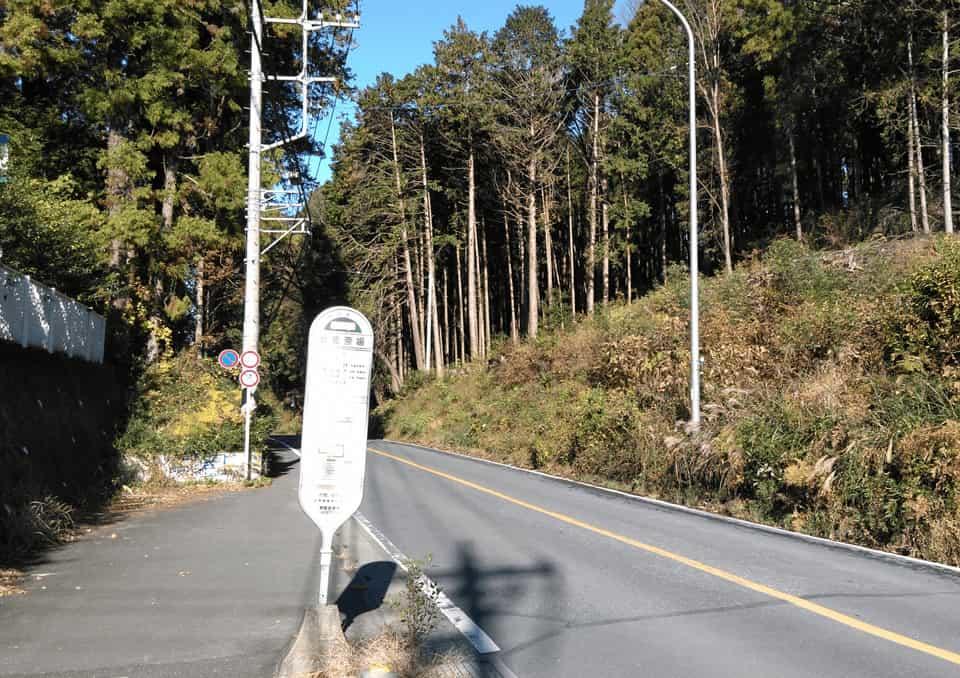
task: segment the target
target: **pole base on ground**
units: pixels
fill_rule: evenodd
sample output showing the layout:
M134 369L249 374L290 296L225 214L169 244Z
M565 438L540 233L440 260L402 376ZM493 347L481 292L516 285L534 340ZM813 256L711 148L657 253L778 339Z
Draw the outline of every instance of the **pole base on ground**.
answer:
M340 612L336 605L326 605L321 607L306 608L300 628L294 641L282 662L277 674L278 678L306 678L324 670L337 654L342 652L346 642L341 626Z

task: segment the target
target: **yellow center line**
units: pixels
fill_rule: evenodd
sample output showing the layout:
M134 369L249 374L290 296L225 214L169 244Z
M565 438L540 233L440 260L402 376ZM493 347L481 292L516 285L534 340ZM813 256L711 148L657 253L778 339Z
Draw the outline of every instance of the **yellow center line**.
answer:
M960 653L935 646L874 625L808 600L750 580L729 572L659 547L648 544L577 519L562 513L550 510L461 478L414 462L397 455L367 447L369 451L505 501L563 522L673 561L794 606L862 632L938 658L960 666Z

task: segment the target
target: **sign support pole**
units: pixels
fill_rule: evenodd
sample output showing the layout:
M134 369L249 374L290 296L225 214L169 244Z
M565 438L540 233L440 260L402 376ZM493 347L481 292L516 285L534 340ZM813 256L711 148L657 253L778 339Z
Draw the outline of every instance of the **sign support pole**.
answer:
M333 535L322 535L323 542L320 554L320 580L318 602L321 607L327 605L330 577L330 570L332 558L332 553L331 544Z
M252 452L250 444L251 412L252 395L250 389L246 389L246 402L244 406L244 454L246 462L246 481L252 481Z

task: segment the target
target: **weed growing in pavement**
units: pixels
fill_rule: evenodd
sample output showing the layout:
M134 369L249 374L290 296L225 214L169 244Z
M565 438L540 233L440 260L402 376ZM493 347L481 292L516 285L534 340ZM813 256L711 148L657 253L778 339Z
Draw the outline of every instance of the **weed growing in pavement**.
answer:
M432 557L429 555L421 560L408 560L403 563L406 570L405 590L398 600L392 600L389 604L398 612L400 620L403 625L406 638L411 645L416 646L435 628L439 620L439 605L440 588L425 576L424 569L429 566Z

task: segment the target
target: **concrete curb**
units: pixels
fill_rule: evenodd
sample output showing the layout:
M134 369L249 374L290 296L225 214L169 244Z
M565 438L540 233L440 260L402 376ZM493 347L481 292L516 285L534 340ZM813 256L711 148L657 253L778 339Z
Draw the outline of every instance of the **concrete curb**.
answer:
M325 669L331 652L347 642L341 629L340 613L336 605L327 605L321 608L316 607L306 608L298 633L276 672L276 678L308 678Z

